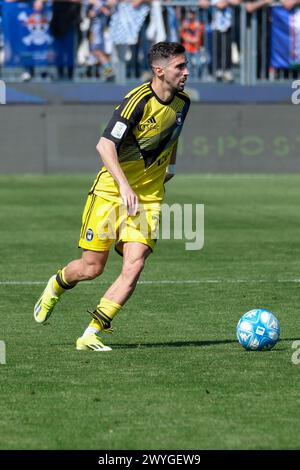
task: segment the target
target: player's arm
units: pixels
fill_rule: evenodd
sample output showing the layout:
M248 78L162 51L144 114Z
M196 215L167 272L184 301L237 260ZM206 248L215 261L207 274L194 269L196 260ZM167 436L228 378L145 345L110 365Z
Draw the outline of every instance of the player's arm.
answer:
M119 163L118 157L115 144L112 140L110 140L105 137L101 137L96 147L104 164L106 168L118 185L121 197L130 215L136 215L137 210L139 204L138 197L135 193L130 186L124 173Z
M178 145L176 142L176 146L175 144L172 154L170 158L169 164L166 170L166 174L165 176L164 183L168 182L168 181L174 177L176 170L176 164L177 146Z

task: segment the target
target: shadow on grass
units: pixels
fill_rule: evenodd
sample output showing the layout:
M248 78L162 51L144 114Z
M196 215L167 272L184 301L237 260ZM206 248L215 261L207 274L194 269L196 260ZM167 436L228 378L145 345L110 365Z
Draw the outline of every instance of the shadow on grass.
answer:
M182 341L148 343L111 343L110 346L114 349L139 349L162 348L174 348L195 347L218 346L218 345L235 344L243 350L236 339L226 339L222 340ZM293 351L290 344L286 344L300 339L298 337L296 338L282 338L274 348L270 350L261 351L265 353L282 352L288 350ZM74 344L69 342L64 342L60 343L55 343L56 346L74 346ZM244 352L250 353L254 353L257 351L245 351ZM105 344L108 343L104 340Z
M192 341L181 341L158 343L140 343L122 344L116 343L111 345L115 349L136 349L159 348L170 348L177 347L175 348L190 347L200 347L221 345L228 344L232 344L236 343L238 346L238 341L235 339L230 340L225 339L223 340L214 340ZM281 339L274 349L266 350L263 352L284 351L291 348L289 347L281 347L286 345L286 343L299 339L300 338L285 338ZM252 350L248 352L253 352Z
M236 340L206 340L202 341L177 341L173 342L153 343L143 343L121 344L114 344L111 346L115 349L135 349L156 348L168 348L179 347L177 348L186 347L199 347L215 345L224 344L236 343Z

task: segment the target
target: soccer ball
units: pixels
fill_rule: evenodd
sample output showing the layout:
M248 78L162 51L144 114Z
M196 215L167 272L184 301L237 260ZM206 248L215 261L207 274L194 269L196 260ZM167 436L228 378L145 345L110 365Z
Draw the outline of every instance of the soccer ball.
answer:
M273 313L264 309L254 309L245 313L240 319L237 325L237 337L240 344L247 350L264 350L273 348L279 339L280 333L280 325L278 320Z

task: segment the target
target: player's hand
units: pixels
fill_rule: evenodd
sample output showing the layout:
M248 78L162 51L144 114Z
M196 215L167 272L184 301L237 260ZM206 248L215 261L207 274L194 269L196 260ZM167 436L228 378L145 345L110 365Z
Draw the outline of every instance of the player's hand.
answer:
M120 194L122 198L123 202L127 209L129 215L135 216L137 212L139 206L139 202L138 197L129 185L121 185L119 189L120 189Z

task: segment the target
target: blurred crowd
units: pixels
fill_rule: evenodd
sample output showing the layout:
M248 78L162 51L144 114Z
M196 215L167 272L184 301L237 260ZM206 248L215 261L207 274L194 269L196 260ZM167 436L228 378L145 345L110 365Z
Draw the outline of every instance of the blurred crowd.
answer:
M258 34L262 34L260 27L261 18L258 11L271 4L271 0L252 0L244 2L240 0L198 0L198 2L180 2L187 5L172 5L172 1L142 0L55 0L51 2L40 0L32 2L35 13L42 13L45 3L52 3L53 15L50 24L50 31L55 38L60 38L71 28L75 29L76 45L76 55L75 66L80 66L83 76L99 78L109 81L115 80L117 69L120 63L124 64L125 79L141 79L145 80L149 78L149 70L147 62L147 52L151 44L161 41L179 41L185 46L190 66L191 79L202 79L204 71L215 80L226 82L234 81L234 65L239 63L240 30L239 25L240 8L235 8L243 2L248 15L257 14ZM56 78L73 80L75 68L71 65L66 68L58 67ZM300 4L300 0L281 0L282 6L289 10ZM22 80L29 80L34 77L35 71L33 67L26 69L22 75ZM266 45L268 41L268 31L262 31L266 36ZM12 2L17 0L3 0L7 2Z

